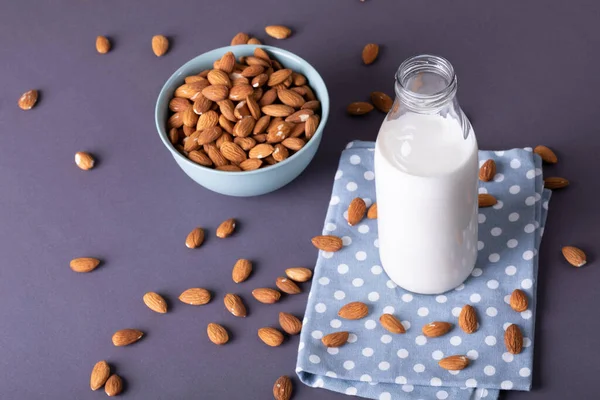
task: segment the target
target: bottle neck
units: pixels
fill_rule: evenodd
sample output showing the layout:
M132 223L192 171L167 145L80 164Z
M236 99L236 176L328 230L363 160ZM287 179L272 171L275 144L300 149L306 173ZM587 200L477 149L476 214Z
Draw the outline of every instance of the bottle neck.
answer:
M401 64L396 74L395 90L400 107L417 113L432 114L439 113L448 107L457 108L456 112L460 109L456 101L457 79L452 66L447 60L441 57L430 55L420 55L408 59Z

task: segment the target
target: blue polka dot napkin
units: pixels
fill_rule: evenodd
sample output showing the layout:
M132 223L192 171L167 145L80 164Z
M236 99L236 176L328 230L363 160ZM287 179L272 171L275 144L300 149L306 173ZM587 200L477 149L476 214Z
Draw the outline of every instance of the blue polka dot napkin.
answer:
M372 399L386 400L407 399L443 399L462 400L497 399L500 390L530 390L531 384L536 297L537 253L544 227L550 193L543 188L541 161L529 148L503 151L479 151L480 164L490 158L496 160L497 172L493 181L480 184L480 193L490 193L499 200L495 206L479 210L478 262L471 275L464 284L442 295L434 296L413 294L398 287L385 274L379 262L376 220L365 219L355 227L348 226L346 210L352 198L361 196L369 206L375 199L375 176L373 170L374 143L356 141L350 143L342 154L322 234L335 234L343 239L344 247L336 253L319 252L300 341L296 371L301 381L308 385ZM457 326L457 317L464 304L474 305L481 325L475 334L467 335ZM504 331L509 324L519 324L524 336L524 350L519 356L508 353L504 344ZM369 305L370 313L366 318L353 321L341 319L336 315L342 305L354 301L362 301ZM437 338L427 338L420 332L423 325L435 320L452 322L455 326L447 335ZM451 355L467 355L472 363L463 371L447 371L438 366L438 360ZM406 334L393 335L381 327L378 320L382 313L391 313L401 320L406 328ZM321 342L322 336L337 331L350 331L348 343L339 348L325 348ZM529 309L521 313L513 312L508 303L510 295L518 287L529 297Z

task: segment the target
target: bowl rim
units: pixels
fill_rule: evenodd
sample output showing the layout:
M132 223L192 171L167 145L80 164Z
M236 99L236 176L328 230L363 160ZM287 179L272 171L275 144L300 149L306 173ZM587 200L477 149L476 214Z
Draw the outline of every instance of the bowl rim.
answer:
M317 70L308 62L301 57L287 50L278 47L265 45L236 45L234 46L226 46L210 50L194 57L183 64L174 72L168 78L163 85L158 96L155 107L155 123L159 137L165 146L177 160L181 160L188 166L219 175L232 176L248 175L264 173L270 171L274 172L277 168L281 168L293 161L294 158L307 151L311 142L317 142L322 135L323 130L328 118L330 103L328 90L324 80ZM160 103L161 99L173 94L168 93L167 84L183 76L182 71L198 58L212 52L222 51L224 52L231 51L235 53L235 49L262 48L268 51L273 51L283 53L292 58L296 58L300 63L304 64L307 69L311 69L323 85L323 94L327 100L328 108L325 114L322 107L321 118L319 125L313 136L307 143L307 145L286 159L263 169L263 168L247 171L224 171L206 167L193 162L178 152L167 138L168 134L166 131L165 121L159 121ZM322 106L322 100L323 96L318 96Z

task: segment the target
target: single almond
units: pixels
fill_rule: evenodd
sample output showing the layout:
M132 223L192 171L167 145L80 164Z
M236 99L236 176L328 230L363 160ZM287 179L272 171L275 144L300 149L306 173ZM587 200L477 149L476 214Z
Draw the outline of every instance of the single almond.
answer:
M255 37L251 37L248 41L247 44L257 44L259 45L263 43L259 40L259 39Z
M221 58L219 62L218 68L223 71L229 74L232 72L235 66L236 62L234 54L231 52L226 52Z
M291 34L292 33L291 29L285 26L281 25L269 25L271 26L266 26L265 29L266 33L270 36L277 39L284 39L288 38Z
M310 269L302 267L292 267L294 268L289 268L285 270L287 277L297 282L305 282L311 279L312 275L312 271Z
M167 304L164 298L158 294L154 292L148 292L143 296L143 300L146 306L152 310L158 313L163 313L163 314L167 312Z
M183 125L183 112L177 112L170 116L167 122L168 127L171 128L181 128Z
M254 127L253 131L253 135L257 135L262 133L265 132L271 121L271 117L267 115L264 115L258 119Z
M261 110L259 105L258 104L256 99L255 99L251 96L247 96L246 101L247 106L254 120L258 121L261 117ZM255 125L256 124L253 124L253 129Z
M489 159L483 163L479 170L479 179L484 182L488 182L492 180L496 174L496 164L494 160L493 159Z
M293 114L295 110L291 107L283 104L269 104L271 105L266 105L261 108L262 113L273 117L287 117Z
M200 116L200 120L204 114L209 113L211 108L214 103L210 100L203 96L201 92L194 96L195 99L192 107L194 112ZM196 129L201 130L200 127Z
M93 168L94 167L95 161L92 155L86 152L77 152L75 155L75 162L78 167L83 170L89 170Z
M265 143L262 143L257 145L249 151L249 157L252 158L262 159L272 154L274 150L273 146L269 144Z
M451 323L440 321L435 321L427 324L422 327L422 331L425 336L433 338L443 336L451 330L453 325Z
M192 151L188 153L188 158L192 161L200 165L209 167L213 165L212 161L205 152L201 151Z
M167 38L165 36L161 35L155 35L152 39L152 49L154 53L157 57L161 57L162 56L168 51L169 47L169 42Z
M273 104L277 98L277 91L274 89L270 89L266 91L265 91L263 95L258 101L260 106L262 107Z
M274 147L274 152L273 150L272 157L273 157L275 161L280 162L284 160L289 157L289 152L287 148L281 144L276 144Z
M580 249L576 247L572 246L566 246L562 248L562 253L566 260L572 265L576 267L580 267L584 266L587 262L586 254Z
M232 101L228 99L226 99L219 102L218 103L219 109L223 116L232 122L237 122L237 119L235 115L235 106L234 106Z
M347 304L340 308L338 315L342 318L346 319L353 320L361 319L367 316L369 311L367 305L361 302L355 301L357 302L352 302Z
M255 139L257 143L264 143L266 142L267 134L264 133L260 134L254 135L254 139ZM269 156L268 156L266 157L271 157Z
M269 77L268 83L267 81L268 86L275 86L284 83L287 79L291 77L292 73L292 69L282 69L272 73Z
M247 84L238 84L231 88L230 92L229 93L229 99L233 101L240 101L245 100L247 96L251 96L254 91L254 89L251 85Z
M258 47L254 49L254 57L256 58L260 58L270 63L270 57L268 53L262 48L260 47Z
M174 112L182 112L192 105L187 98L175 97L170 100L169 105L169 109Z
M201 82L206 81L206 77L205 77L198 75L192 75L184 78L184 82L186 83Z
M222 129L218 126L213 126L204 129L200 132L197 138L197 143L200 145L204 145L212 142L218 139L222 134Z
M224 85L211 85L204 88L201 92L203 96L210 100L215 102L219 102L224 100L228 98L229 94L229 88Z
M105 393L110 397L119 395L122 391L123 389L123 385L122 380L119 375L114 374L110 376L106 382L105 387Z
M370 219L377 219L377 203L373 203L369 208L367 212L367 218Z
M258 169L263 165L262 160L258 159L256 159L248 158L239 164L239 167L244 171L250 171Z
M232 87L232 84L228 73L222 70L218 69L213 69L208 73L207 78L211 85L222 85L226 86L230 88Z
M307 80L305 76L300 73L296 72L293 72L292 75L293 86L302 86L306 84L307 84Z
M373 63L377 58L379 52L379 48L378 44L370 43L364 46L362 53L362 59L364 63L364 64L369 65Z
M26 92L21 95L18 101L18 106L23 110L29 110L33 108L37 102L38 98L38 91L34 89L35 90L30 90Z
M235 219L228 219L224 221L218 226L218 227L216 231L216 236L220 238L226 238L230 236L235 231L236 223Z
M497 202L496 198L490 194L484 193L482 194L478 194L478 204L479 208L488 207L495 205Z
M276 347L282 344L284 337L282 333L278 330L274 328L268 327L263 327L258 330L258 335L261 340L267 345L272 347Z
M111 48L111 44L108 38L104 36L97 36L96 41L96 48L97 52L101 54L105 54L109 52Z
M512 293L510 297L510 301L509 302L512 309L517 312L522 312L528 309L528 299L526 293L519 289L515 289Z
M109 378L110 374L110 368L109 364L105 361L100 361L95 364L91 373L90 380L90 388L94 391L102 387L106 382Z
M361 115L366 114L372 111L374 106L369 103L365 102L352 102L354 103L349 104L347 108L347 112L351 115Z
M364 217L366 213L367 209L365 201L359 197L355 197L350 203L347 210L348 216L348 224L353 226L359 223Z
M236 283L240 283L246 281L250 275L252 271L252 264L250 260L244 259L238 259L234 265L232 272L232 280Z
M323 336L321 340L324 346L330 348L335 348L340 347L346 344L349 336L349 332L345 331L339 331L341 332L336 332Z
M175 93L174 92L175 97L189 99L195 101L203 89L209 86L208 80L202 80L204 81L199 81L191 83L186 83L176 88Z
M224 299L224 303L227 310L231 312L234 316L239 317L247 317L247 310L240 296L230 293L225 295Z
M73 271L78 272L85 273L90 272L96 268L100 264L100 260L95 258L87 257L83 257L81 258L76 258L70 261L70 267Z
M298 108L302 107L305 103L304 98L299 94L291 90L287 89L281 89L277 91L278 97L283 104L290 106L294 108Z
M207 290L203 288L190 288L181 293L179 297L180 301L186 304L195 306L202 305L209 303L211 299L211 293Z
M336 236L332 235L319 235L321 236L316 236L312 238L312 242L315 247L323 251L331 252L335 252L340 250L343 246L342 239Z
M459 326L465 333L470 334L474 333L478 327L478 322L476 312L474 308L470 305L465 305L462 309L459 315L458 322Z
M184 111L183 112L182 119L184 126L191 127L195 127L198 121L199 117L199 115L194 111L193 107L189 107Z
M319 121L319 119L317 115L310 115L306 121L305 126L305 132L307 139L309 139L313 137L318 127Z
M469 364L469 360L466 356L462 355L455 355L446 357L439 361L439 366L447 370L452 371L457 371L465 369Z
M218 324L214 323L209 323L207 327L207 334L210 341L217 345L222 345L226 344L229 340L229 336L227 330L222 326Z
M376 91L371 93L370 98L373 104L378 110L382 112L387 113L391 110L393 103L393 99L385 93Z
M222 154L216 146L215 144L210 143L206 145L205 146L205 150L211 160L217 168L221 167L226 166L229 162Z
M294 123L299 123L306 122L311 115L314 115L314 111L310 109L301 109L286 117L285 121L287 122Z
M196 125L196 130L201 131L205 129L218 126L219 120L219 114L215 111L211 110L207 110L201 114Z
M248 151L256 145L256 141L254 138L248 137L237 137L232 141L235 143L239 146L245 151Z
M204 240L204 231L202 228L198 227L192 230L188 235L185 242L186 246L187 247L191 249L197 248L201 246Z
M239 32L239 33L235 35L231 41L231 44L232 46L237 45L242 45L247 43L250 38L249 35L243 32Z
M144 334L143 332L136 329L123 329L114 333L112 337L112 341L114 345L119 347L122 346L126 346L132 344L136 342L142 338Z
M247 157L246 153L236 144L232 142L226 142L221 145L220 151L227 160L237 164L245 160Z
M285 376L280 376L276 381L273 387L273 394L274 400L290 400L292 395L293 389L292 383L289 377Z
M229 134L233 133L234 124L223 115L219 115L219 126L225 131Z
M241 75L244 77L248 78L252 78L259 75L263 73L265 69L265 67L261 65L251 65L243 69Z
M404 334L406 331L405 327L402 324L396 317L391 314L382 314L379 320L381 325L388 331L395 334Z
M523 346L523 336L519 326L515 324L510 324L505 332L504 339L505 345L507 350L512 354L518 354L522 352Z
M285 293L292 295L301 293L302 291L298 286L296 283L289 279L284 277L278 277L276 280L276 285L279 289Z
M255 119L247 115L247 117L240 119L235 125L233 129L233 135L237 137L245 137L249 136L252 132L255 124Z
M189 153L189 152L194 151L199 149L201 145L198 142L198 138L201 133L200 131L196 131L189 136L184 138L183 141L183 146L185 151Z
M264 59L260 57L253 56L249 56L244 59L246 65L260 65L266 68L270 68L271 64L269 60Z
M257 300L262 303L267 304L271 304L275 303L279 300L281 296L280 292L274 289L268 288L257 288L252 291L252 296Z
M544 187L548 189L553 190L560 189L568 186L570 182L566 179L561 177L549 177L544 179Z
M298 318L291 314L283 312L279 312L279 323L282 329L287 333L291 335L296 335L301 331L302 327L302 322Z
M305 130L306 122L304 123L288 123L293 126L290 132L289 137L294 138L299 138L303 136L305 136ZM310 140L310 137L307 137L306 140Z
M542 158L543 162L551 164L555 164L559 161L555 153L549 148L545 146L541 145L538 146L536 146L533 150L534 153L537 154Z
M188 125L183 125L182 129L185 137L191 136L191 135L197 131L198 130L194 128L196 127L186 126Z

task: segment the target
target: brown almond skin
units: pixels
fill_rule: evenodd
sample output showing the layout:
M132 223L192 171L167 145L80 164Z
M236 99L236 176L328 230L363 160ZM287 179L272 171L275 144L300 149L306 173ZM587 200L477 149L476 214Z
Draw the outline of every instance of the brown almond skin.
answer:
M496 164L494 160L493 159L489 159L480 167L479 174L479 179L484 182L487 182L492 181L496 173Z
M98 361L94 366L90 378L90 387L93 391L97 390L103 386L109 378L110 374L110 368L109 364L105 361Z
M561 189L566 187L569 186L570 182L565 178L559 177L549 177L544 179L544 187L551 190Z
M340 347L346 344L349 336L349 332L345 331L339 331L341 332L336 332L323 336L322 341L323 345L329 348L333 348Z
M390 314L383 314L380 318L380 323L385 329L391 333L398 334L403 334L406 332L405 328L402 324L397 318Z
M511 354L520 354L522 350L523 346L523 336L519 326L515 324L511 324L505 331L504 339L506 348Z
M586 254L580 249L576 247L572 246L564 246L562 249L562 253L565 258L569 263L575 267L580 267L584 266L587 262Z
M118 375L114 374L108 378L108 379L105 385L105 393L110 397L119 395L122 391L123 389L123 385L122 380Z
M269 327L265 327L258 330L258 336L263 342L269 346L273 347L277 347L283 343L284 337L282 333L278 330L274 328Z
M105 54L109 52L111 48L111 44L109 40L109 39L104 36L97 36L96 41L96 48L97 52L101 54Z
M477 329L478 322L476 312L474 308L470 305L465 305L462 309L459 315L458 322L460 327L465 333L470 334L474 333Z
M310 269L302 267L295 267L293 268L289 268L285 270L287 277L297 282L305 282L311 279L312 275L312 271Z
M478 194L478 204L479 208L488 207L492 206L498 203L495 197L489 194Z
M283 292L292 295L294 294L298 294L302 292L301 290L296 283L289 279L285 277L278 277L276 280L276 286Z
M83 258L78 258L71 260L70 265L71 269L76 272L85 273L93 271L100 264L100 260L95 258L87 257L81 257Z
M453 355L455 356L450 356L442 359L438 362L439 366L447 370L454 371L462 370L468 366L470 361L466 356L462 355Z
M244 304L242 299L238 295L229 293L225 295L224 299L224 303L227 310L231 312L234 316L239 317L247 317L247 310Z
M376 91L372 92L370 97L373 104L378 110L382 112L387 113L391 110L393 103L393 99L385 93Z
M361 319L367 316L369 311L368 306L361 302L352 302L345 305L339 310L338 315L342 318L350 320L354 320Z
M222 326L218 324L214 323L209 323L207 327L207 334L210 341L217 345L222 345L226 344L229 340L229 336L227 330Z
M197 248L201 246L204 240L204 233L203 229L198 227L198 228L193 229L188 235L185 242L186 246L187 247L191 249Z
M243 32L240 32L234 36L231 42L231 46L238 45L242 45L247 43L250 38L249 35Z
M285 376L280 376L276 381L273 387L273 396L275 400L290 400L292 395L293 389L292 383L289 377Z
M367 218L370 219L377 219L377 203L373 203L369 208L367 212Z
M555 153L551 149L546 146L541 145L537 145L533 150L533 152L537 154L542 158L543 162L550 164L555 164L559 161Z
M232 235L235 230L236 224L236 223L235 219L230 219L226 220L220 224L216 231L216 236L220 238L226 238Z
M522 312L528 309L528 300L527 295L523 291L519 289L515 289L512 293L509 302L512 309L517 312Z
M362 198L356 196L350 203L348 207L348 223L351 227L357 224L364 218L367 210L366 204Z
M148 292L143 296L143 300L146 306L153 311L163 314L167 312L167 304L164 298L158 294L154 292Z
M302 328L302 322L298 318L291 314L283 312L279 312L279 323L282 329L288 334L293 335L299 334Z
M210 292L203 288L190 288L181 293L179 297L180 301L186 304L195 306L207 304L211 300L212 296Z
M373 63L377 58L379 51L379 47L378 45L373 43L369 43L363 48L362 57L362 59L365 65L369 65Z
M244 259L238 259L235 264L232 271L232 280L236 283L241 283L247 280L251 273L253 268L250 260Z
M144 334L143 332L135 329L123 329L114 333L112 337L112 341L114 345L118 347L125 346L132 344L136 342L142 338Z
M342 239L336 236L332 235L323 235L317 236L312 238L312 242L314 246L323 251L334 252L338 251L343 248L343 244Z
M423 326L422 331L425 336L433 338L442 336L448 333L452 328L452 324L442 321L434 321Z
M169 48L169 42L167 38L165 36L161 35L155 35L152 39L152 47L154 54L158 57L165 55Z
M269 25L271 26L266 26L265 29L266 33L270 36L277 39L284 39L288 38L291 34L292 33L291 29L285 26L281 25Z
M368 113L372 111L374 107L370 103L362 102L354 102L349 105L348 104L347 110L348 114L356 116L363 115Z
M23 110L29 110L33 108L37 102L39 94L37 90L33 89L26 92L21 95L18 101L18 106Z
M252 291L253 297L258 301L264 304L273 304L280 300L281 294L280 292L274 289L268 288L257 288Z

